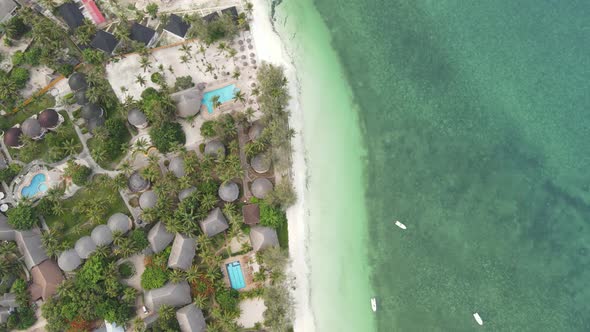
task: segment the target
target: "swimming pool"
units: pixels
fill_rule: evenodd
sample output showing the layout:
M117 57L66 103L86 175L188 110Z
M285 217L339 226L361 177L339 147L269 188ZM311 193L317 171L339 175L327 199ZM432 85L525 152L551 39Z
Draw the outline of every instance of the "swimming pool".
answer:
M204 93L201 103L207 106L208 113L213 113L213 102L212 100L214 96L219 96L219 102L222 103L232 100L235 96L235 92L239 91L239 89L236 89L235 85L233 84L214 90Z
M245 282L241 267L240 262L236 261L228 264L226 264L226 267L232 288L235 289L241 289L245 287Z
M46 183L46 175L42 173L39 173L34 176L31 181L29 185L22 188L21 193L22 197L32 197L36 195L41 192L44 192L48 190L48 187Z

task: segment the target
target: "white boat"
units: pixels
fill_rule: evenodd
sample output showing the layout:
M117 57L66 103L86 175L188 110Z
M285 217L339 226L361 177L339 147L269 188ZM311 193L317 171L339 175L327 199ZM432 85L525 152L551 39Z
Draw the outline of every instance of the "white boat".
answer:
M371 307L373 312L376 312L377 310L377 305L376 298L371 298Z
M479 314L477 312L473 314L473 316L476 321L479 325L483 325L483 321Z
M395 225L404 230L406 229L406 226L404 224L399 221L395 221Z

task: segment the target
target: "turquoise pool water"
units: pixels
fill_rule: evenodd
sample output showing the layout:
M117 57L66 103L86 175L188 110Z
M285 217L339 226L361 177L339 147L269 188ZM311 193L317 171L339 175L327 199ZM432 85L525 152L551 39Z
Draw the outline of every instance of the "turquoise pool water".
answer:
M209 113L213 113L213 102L212 100L214 96L219 96L219 102L222 103L232 100L235 96L235 92L239 91L239 89L236 89L235 85L232 84L215 90L213 90L205 93L202 100L202 104L206 105Z
M227 270L231 285L233 289L241 289L245 287L245 282L241 267L240 262L236 261L226 265Z
M24 187L21 191L22 196L25 197L32 197L36 195L41 192L44 192L48 190L48 187L46 183L46 178L45 174L41 173L36 175L32 178L30 185Z

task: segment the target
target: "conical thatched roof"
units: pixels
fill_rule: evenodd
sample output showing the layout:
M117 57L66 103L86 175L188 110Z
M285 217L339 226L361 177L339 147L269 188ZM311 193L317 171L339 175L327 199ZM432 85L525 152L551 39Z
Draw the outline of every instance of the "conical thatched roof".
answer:
M53 109L46 109L40 113L38 117L38 120L41 127L48 129L54 128L58 125L59 121L59 116L57 112Z
M199 222L200 226L202 230L207 236L211 237L224 231L229 227L227 221L220 208L216 208L210 212L207 218Z
M205 144L204 154L208 156L218 157L226 155L225 154L225 148L222 142L218 140L213 140Z
M97 105L93 103L88 103L81 108L80 115L81 117L87 120L94 118L98 118L102 116L103 112L101 108Z
M183 158L179 156L175 156L170 160L168 168L175 176L179 178L185 175L186 174L184 164L184 160Z
M226 202L232 202L238 199L239 193L239 189L238 185L234 182L226 182L221 185L218 190L219 197Z
M265 198L267 194L273 190L273 186L272 184L268 179L264 178L258 178L251 183L251 191L253 195L257 198L261 199Z
M95 227L91 233L91 237L94 242L97 246L109 245L112 243L113 239L112 232L108 226L106 225L97 225L99 226Z
M273 228L261 226L255 226L251 227L250 234L250 239L252 246L253 250L257 251L265 249L271 247L279 245L277 233Z
M109 228L112 232L118 231L119 232L124 233L128 232L131 228L131 224L130 220L128 216L122 213L116 213L109 217L107 224Z
M264 128L263 127L259 122L256 122L249 128L248 135L250 139L251 140L255 140L260 137L261 134Z
M81 89L85 89L87 87L87 83L85 75L81 73L75 72L77 73L72 74L68 80L68 83L71 89L71 90L76 91Z
M85 236L77 240L75 246L75 250L79 257L83 259L87 259L96 249L96 245L90 236Z
M171 95L172 100L176 103L177 111L178 116L185 118L197 114L200 110L201 105L201 101L203 97L203 92L195 88L191 88L186 90L175 93Z
M137 108L132 108L128 113L128 122L132 125L136 127L140 127L145 126L148 122L146 115L140 110Z
M84 89L75 92L74 96L77 104L82 106L87 104L88 102L88 100L86 96L86 90Z
M259 173L260 174L268 172L270 169L271 163L270 159L267 155L263 154L259 154L257 155L251 159L251 165L255 172Z
M28 118L22 123L21 127L22 133L31 138L36 138L40 136L42 132L41 126L38 120L33 118Z
M128 188L133 192L140 192L147 189L149 187L150 183L147 179L144 179L138 171L137 171L132 174L131 175L128 180Z
M20 128L12 127L5 132L4 137L4 142L7 146L12 147L17 147L22 145L21 137L22 131Z
M155 207L157 203L158 199L158 198L155 192L151 190L149 190L142 193L139 199L139 205L142 210L149 209Z
M190 196L190 195L196 191L196 187L189 187L191 188L184 189L179 192L178 197L180 201L184 200L185 199Z
M80 266L82 262L76 251L72 249L71 249L61 253L58 259L58 265L63 271L70 272L74 270Z

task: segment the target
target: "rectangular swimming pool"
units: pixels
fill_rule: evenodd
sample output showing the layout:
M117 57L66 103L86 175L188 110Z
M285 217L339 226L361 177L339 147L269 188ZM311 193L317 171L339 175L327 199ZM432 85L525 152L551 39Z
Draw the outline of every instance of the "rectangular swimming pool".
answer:
M240 91L232 84L227 86L214 90L204 93L201 103L207 106L208 113L213 113L213 102L212 100L214 96L219 96L219 102L222 103L229 101L233 99L236 91Z
M246 286L243 274L239 260L228 264L226 264L226 267L232 288L237 290L240 289L244 288Z

